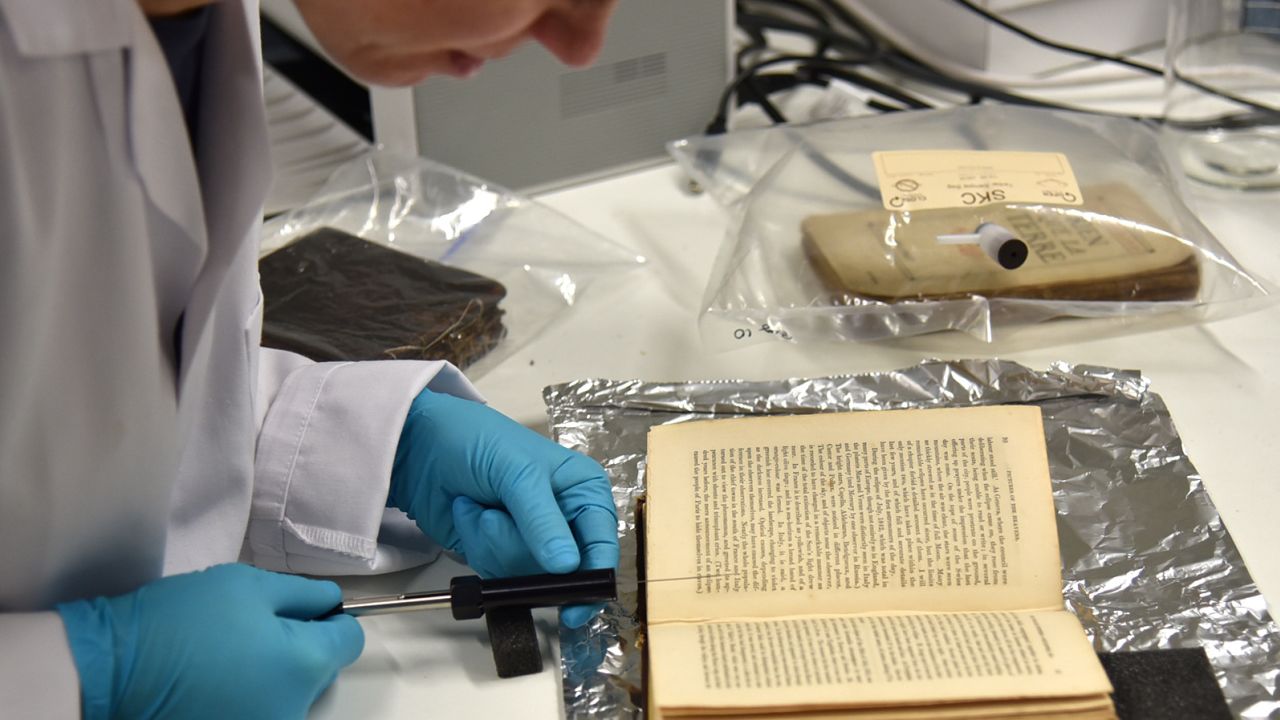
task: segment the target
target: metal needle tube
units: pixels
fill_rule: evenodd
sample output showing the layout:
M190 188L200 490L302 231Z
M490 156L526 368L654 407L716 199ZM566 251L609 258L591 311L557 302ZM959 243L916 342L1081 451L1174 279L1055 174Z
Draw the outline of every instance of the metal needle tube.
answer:
M354 616L358 616L441 609L446 610L451 608L451 593L447 591L428 592L358 598L343 601L341 611Z
M480 618L489 610L508 607L533 608L608 601L617 599L615 570L611 569L598 569L565 574L549 574L485 580L477 576L453 577L448 590L444 590L347 599L317 619L324 619L340 613L357 616L428 610L450 609L456 620Z

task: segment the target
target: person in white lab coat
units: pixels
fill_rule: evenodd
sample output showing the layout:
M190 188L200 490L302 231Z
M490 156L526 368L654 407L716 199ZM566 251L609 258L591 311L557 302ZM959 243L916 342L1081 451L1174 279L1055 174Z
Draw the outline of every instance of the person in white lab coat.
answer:
M617 563L616 516L601 467L486 408L461 373L444 362L313 363L292 354L259 349L260 301L256 272L259 225L268 176L255 0L0 0L0 710L5 717L300 717L363 645L359 626L348 616L313 620L341 599L336 584L272 572L320 574L374 573L429 561L443 544L487 575L610 566ZM306 19L328 51L358 76L379 83L409 83L438 72L465 76L531 37L571 64L587 63L596 53L614 0L296 0ZM196 34L167 58L152 27L163 16L195 18ZM565 622L585 623L590 608L575 608Z

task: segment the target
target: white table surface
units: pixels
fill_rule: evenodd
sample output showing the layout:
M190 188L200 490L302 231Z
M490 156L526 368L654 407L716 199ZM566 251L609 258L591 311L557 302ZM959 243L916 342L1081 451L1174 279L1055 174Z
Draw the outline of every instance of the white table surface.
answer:
M620 282L591 286L569 316L477 382L492 406L545 433L547 420L540 392L545 385L589 377L659 381L716 378L777 379L892 370L916 364L925 358L1003 357L1041 371L1054 361L1141 370L1167 403L1188 453L1258 584L1269 599L1280 598L1280 472L1280 422L1280 306L1210 324L1038 348L986 346L958 335L946 346L934 338L924 350L910 343L801 345L773 342L715 354L701 347L696 321L707 276L729 221L709 197L689 196L679 170L667 165L544 196L539 199L649 259L649 266ZM314 717L555 718L561 714L558 666L553 656L554 632L544 642L547 667L541 675L513 680L495 679L482 622L456 623L441 613L365 618L366 653L317 705ZM1280 280L1280 193L1252 194L1201 189L1191 204L1243 266L1273 282ZM347 584L349 594L445 586L456 568L441 567Z

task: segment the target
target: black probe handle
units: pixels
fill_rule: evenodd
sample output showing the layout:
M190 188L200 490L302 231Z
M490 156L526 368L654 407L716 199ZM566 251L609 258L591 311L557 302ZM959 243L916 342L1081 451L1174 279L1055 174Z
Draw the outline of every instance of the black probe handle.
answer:
M452 615L459 620L480 618L488 610L505 607L547 607L611 601L617 599L616 572L611 568L560 574L547 574L506 578L482 579L476 576L454 577L450 584Z

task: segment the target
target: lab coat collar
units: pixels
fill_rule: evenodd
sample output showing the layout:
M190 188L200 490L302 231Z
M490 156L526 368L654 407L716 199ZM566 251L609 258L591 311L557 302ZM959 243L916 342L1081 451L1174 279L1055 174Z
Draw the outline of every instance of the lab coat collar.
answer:
M223 0L212 7L201 85L199 132L200 181L204 190L204 208L211 236L240 239L260 222L270 179L269 143L262 91L262 74L257 3L247 0ZM220 243L212 249L207 264L216 267L228 259L218 256L221 249L239 249L237 243Z
M94 98L109 153L121 148L128 156L120 160L130 166L151 203L181 230L181 234L195 249L193 267L201 265L206 244L206 229L199 182L172 77L163 54L136 0L0 0L0 12L19 52L28 59L56 59L80 56L93 80ZM222 0L215 5L233 5L237 11L244 6L232 0Z
M134 168L148 197L155 206L179 227L203 257L207 243L207 232L200 184L180 103L166 59L143 14L135 6L133 15L135 40L131 45L131 61L126 64L130 74L127 93L128 101L129 145Z
M208 337L204 331L234 262L241 253L256 253L256 232L270 178L269 148L262 99L257 0L220 0L212 4L201 81L199 135L195 142L201 162L197 172L171 75L163 54L135 0L0 0L0 10L19 50L26 56L90 55L89 71L95 75L96 101L105 129L118 128L127 133L130 161L148 198L197 249L191 301L183 321L183 350L179 372L180 389L204 354L196 345ZM125 77L109 82L122 66L93 55L114 50L126 52ZM111 90L126 87L123 98Z
M198 169L191 160L190 143L167 64L161 55L158 61L134 64L131 122L135 165L151 200L183 229L204 253L192 305L184 319L184 338L200 336L220 288L237 253L244 252L246 236L256 231L270 179L269 147L262 93L262 72L257 19L258 5L255 0L223 0L210 4L200 83L198 134L195 141ZM134 44L137 52L161 53L153 36L148 32Z
M134 19L141 14L134 0L0 0L0 11L13 34L13 41L20 53L29 57L46 57L104 51L122 48L131 44L135 36Z
M197 146L200 159L199 184L203 188L202 217L207 220L208 248L183 324L183 351L179 373L179 392L184 393L187 380L200 372L191 365L203 361L209 334L205 332L228 278L239 272L239 265L256 266L260 220L270 180L269 142L262 93L262 75L256 0L222 0L212 5L202 71Z

